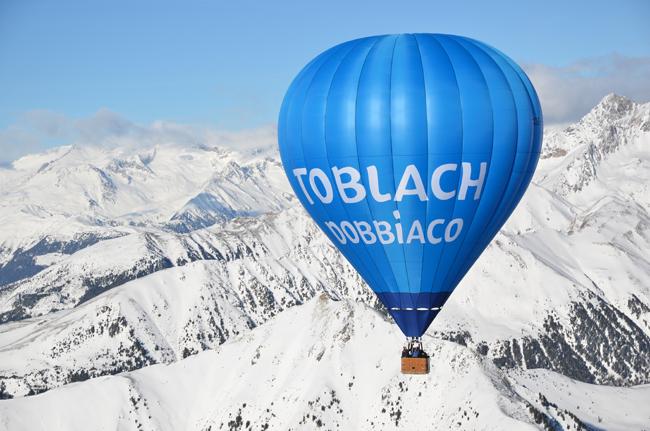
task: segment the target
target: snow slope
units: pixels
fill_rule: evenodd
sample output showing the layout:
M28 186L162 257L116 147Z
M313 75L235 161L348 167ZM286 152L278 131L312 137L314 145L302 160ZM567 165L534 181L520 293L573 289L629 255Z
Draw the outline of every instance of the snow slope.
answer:
M152 366L139 371L70 385L44 394L0 403L0 424L11 430L155 429L159 430L278 429L423 429L532 429L545 422L573 429L584 429L591 424L608 429L639 429L650 420L650 412L642 409L633 410L630 405L639 405L650 396L650 388L604 388L574 382L553 373L545 372L543 382L536 372L519 372L513 378L470 349L451 342L426 339L433 356L431 374L424 376L404 376L399 373L399 346L402 338L394 326L379 313L362 305L345 301L334 302L323 296L279 315L270 322L215 349L167 366ZM571 414L564 409L564 405L575 406L575 398L567 397L566 390L573 390L591 399L587 409ZM608 405L612 392L617 395L617 405ZM543 408L540 399L554 404Z
M184 234L150 229L97 243L60 259L34 276L8 285L0 291L0 322L41 315L76 306L104 291L162 269L182 265L199 260L216 260L225 265L223 283L249 283L253 280L260 285L291 291L296 286L311 285L317 288L325 283L334 289L345 288L360 292L355 286L361 283L360 279L300 208L292 208L282 212L267 214L253 218L238 218L230 222ZM289 273L277 272L287 266L294 268Z

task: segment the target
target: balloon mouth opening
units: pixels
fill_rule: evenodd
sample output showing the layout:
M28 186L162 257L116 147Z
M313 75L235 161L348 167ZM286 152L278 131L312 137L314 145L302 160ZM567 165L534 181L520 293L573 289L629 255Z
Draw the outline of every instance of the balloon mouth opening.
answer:
M442 307L452 293L450 292L431 292L411 293L389 292L376 292L379 299L386 307L388 312L404 334L408 337L421 337L442 309Z

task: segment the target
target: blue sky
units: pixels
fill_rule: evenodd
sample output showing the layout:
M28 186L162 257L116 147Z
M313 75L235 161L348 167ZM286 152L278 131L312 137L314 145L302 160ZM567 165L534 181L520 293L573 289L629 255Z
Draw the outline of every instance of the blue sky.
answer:
M649 77L650 63L650 2L643 0L598 1L381 1L192 1L63 1L1 0L0 9L0 161L7 161L29 151L79 137L72 131L81 120L103 115L131 124L148 124L159 120L231 130L250 129L274 123L284 91L300 68L319 52L345 40L375 34L411 32L432 32L460 34L480 39L504 51L528 70L541 95L547 117L554 123L574 120L608 92L615 91L642 101L650 99Z

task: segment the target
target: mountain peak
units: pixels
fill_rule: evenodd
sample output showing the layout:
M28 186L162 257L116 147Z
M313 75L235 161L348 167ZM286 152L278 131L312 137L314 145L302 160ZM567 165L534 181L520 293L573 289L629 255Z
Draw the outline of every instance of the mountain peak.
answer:
M612 117L620 118L628 114L633 110L637 103L626 97L614 93L610 93L603 98L592 110L591 113L602 113L607 114L608 117Z
M560 130L551 130L545 137L543 159L547 160L546 166L537 175L537 181L545 187L563 196L580 191L585 187L598 179L600 167L606 160L626 147L631 156L647 151L638 145L640 136L650 130L650 103L642 104L635 102L628 98L611 92L603 98L593 109L578 122Z

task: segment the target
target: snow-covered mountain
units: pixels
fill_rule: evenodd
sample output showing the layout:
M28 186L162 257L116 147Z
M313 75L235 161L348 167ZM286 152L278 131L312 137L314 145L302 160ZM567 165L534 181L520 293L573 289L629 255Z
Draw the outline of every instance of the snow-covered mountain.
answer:
M427 342L435 352L433 375L423 380L398 375L396 354L401 340L367 287L292 198L274 151L234 151L221 148L160 146L153 149L66 147L17 160L11 169L0 170L0 322L0 397L22 396L93 377L141 368L156 363L175 363L53 390L38 396L0 402L0 421L19 428L21 412L43 411L100 393L114 398L105 417L98 413L97 423L106 428L183 429L246 429L246 421L271 429L312 428L317 419L328 428L391 429L392 425L431 427L431 420L468 429L510 429L525 426L620 429L650 423L641 402L650 400L646 386L650 379L650 107L610 94L575 126L547 131L543 155L534 182L510 220L466 276L428 332ZM262 345L276 353L261 369L250 365L249 355ZM193 381L202 377L201 368L217 382L190 394ZM334 334L337 327L354 327L353 344ZM66 414L61 429L89 428ZM313 346L321 346L327 360L313 360ZM308 301L322 292L340 302ZM368 378L345 389L350 375ZM262 381L270 390L249 394ZM457 409L468 404L468 390L474 411ZM322 309L336 317L313 317ZM218 349L185 359L181 359L207 349ZM607 404L608 396L622 401Z
M343 264L342 259L325 238L297 207L282 212L262 215L255 218L238 218L230 222L185 234L161 231L146 230L99 242L69 256L65 256L34 276L12 283L0 291L0 316L6 321L41 315L75 306L86 301L101 292L161 269L184 265L196 260L215 260L224 268L223 285L231 285L238 279L247 288L252 280L265 287L294 291L293 285L286 286L286 276L277 270L300 264L300 269L290 274L291 282L297 286L304 285L303 277L314 283L322 285L326 281L329 286L336 287L339 283L331 271L338 270L339 275L354 273L351 268L338 269ZM355 284L361 283L357 275L348 278Z
M186 232L242 216L254 216L291 207L293 197L274 150L268 148L240 151L215 147L160 145L151 148L75 146L60 147L45 153L27 156L15 161L8 170L0 168L0 284L5 285L31 276L64 257L103 240L141 232Z
M0 325L0 346L12 346L6 350L0 347L0 370L6 390L15 395L43 390L85 377L102 375L138 368L146 364L174 361L199 351L218 346L231 336L259 325L278 313L324 292L334 298L354 298L369 304L376 304L376 300L357 274L301 211L290 210L253 219L236 219L222 227L196 232L192 244L204 252L195 257L202 259L127 282L72 309L48 314L38 318L17 321ZM78 291L85 293L83 280L49 279L49 274L69 274L81 269L106 275L98 265L91 266L86 258L76 267L60 266L53 271L45 270L35 277L41 283L52 283L53 289L41 303L45 309L52 304L60 305ZM113 243L136 235L98 243L82 252L93 256L99 254L94 249L103 245L126 250L130 247ZM32 364L26 368L25 359Z
M648 157L648 138L650 131L650 111L647 104L638 104L621 96L609 94L595 108L577 123L563 129L556 129L548 131L545 136L544 147L540 172L536 176L537 183L563 197L570 196L570 201L583 209L600 199L613 197L632 198L646 209L650 207L650 195L647 181L650 177L650 161Z
M135 372L77 383L36 396L0 402L0 427L13 430L141 429L148 430L240 430L339 429L343 430L420 429L522 430L535 429L642 429L650 422L650 410L641 408L650 396L650 387L616 388L585 384L545 370L503 370L474 350L456 343L425 336L432 357L432 373L425 376L406 376L399 373L398 347L402 339L398 329L380 314L366 306L345 301L333 302L324 295L303 305L284 312L265 325L237 337L217 348L170 365L151 366Z

